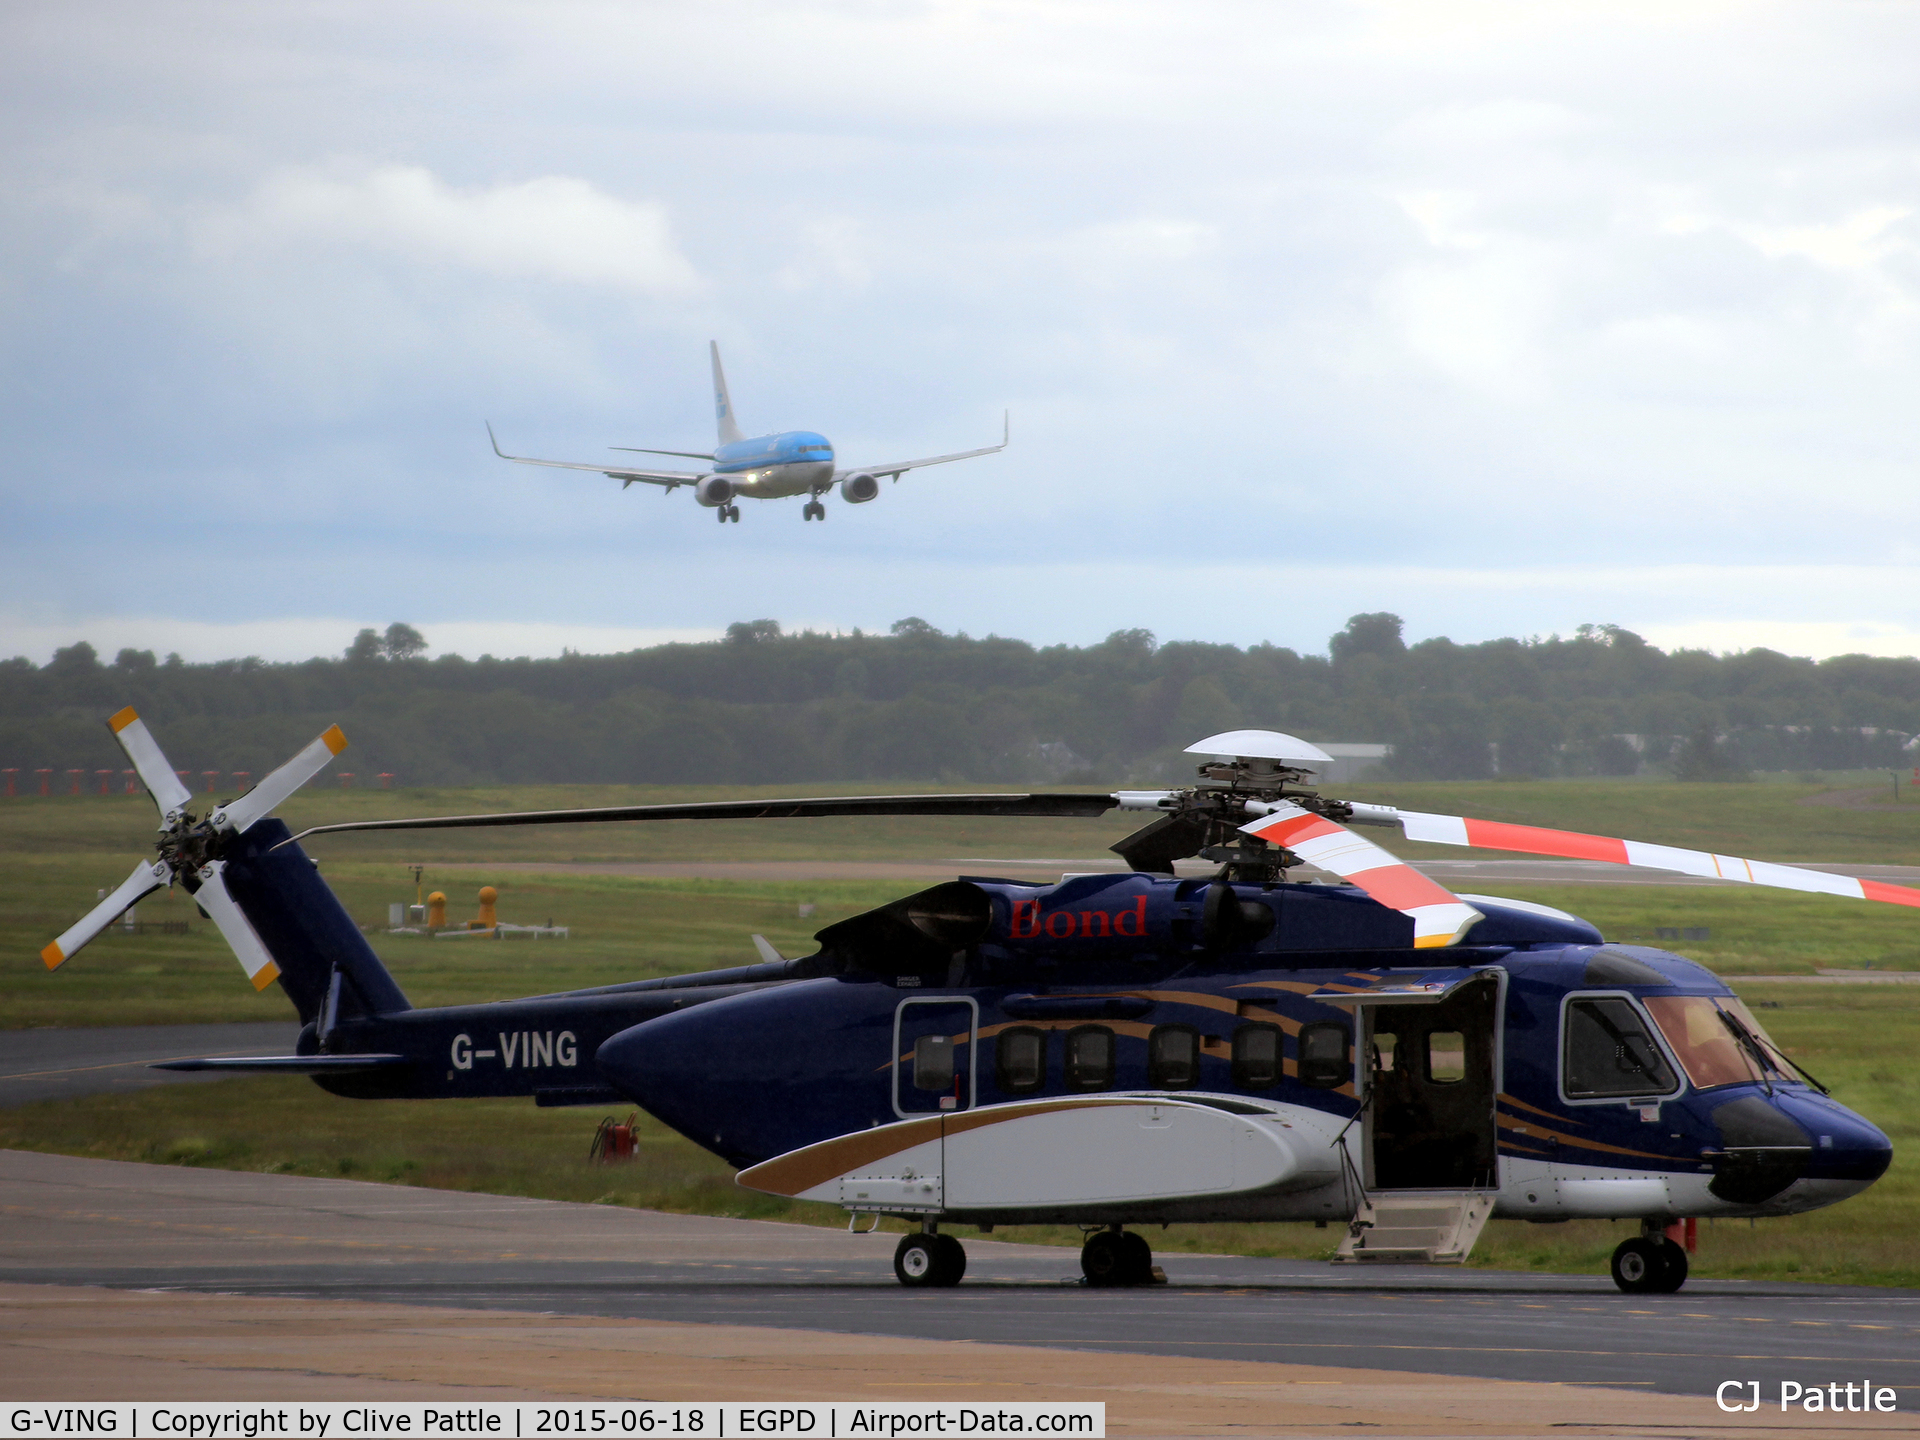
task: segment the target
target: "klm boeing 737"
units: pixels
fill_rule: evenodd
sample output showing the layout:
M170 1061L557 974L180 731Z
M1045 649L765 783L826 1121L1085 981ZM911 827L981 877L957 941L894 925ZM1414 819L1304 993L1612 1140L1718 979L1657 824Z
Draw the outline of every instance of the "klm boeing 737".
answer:
M824 521L827 512L820 498L837 485L842 499L850 504L864 504L878 497L882 477L896 479L907 470L995 453L1005 448L1009 436L1004 420L1001 444L943 455L853 468L837 467L832 446L820 433L793 431L747 438L737 424L715 341L710 344L719 443L713 452L687 452L626 447L608 447L636 453L670 455L708 462L710 468L698 471L628 468L514 456L501 451L488 426L495 453L506 460L529 464L598 472L622 481L623 488L639 481L669 490L691 486L698 504L714 510L720 523L741 519L736 498L771 499L807 495L802 519Z

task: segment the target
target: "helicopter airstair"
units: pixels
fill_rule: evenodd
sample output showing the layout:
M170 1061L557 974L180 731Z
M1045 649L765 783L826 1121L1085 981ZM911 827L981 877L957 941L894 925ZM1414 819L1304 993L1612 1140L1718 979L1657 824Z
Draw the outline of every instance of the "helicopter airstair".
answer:
M1465 1261L1494 1210L1495 1195L1481 1191L1398 1191L1366 1193L1333 1259L1334 1263L1394 1263L1460 1264Z

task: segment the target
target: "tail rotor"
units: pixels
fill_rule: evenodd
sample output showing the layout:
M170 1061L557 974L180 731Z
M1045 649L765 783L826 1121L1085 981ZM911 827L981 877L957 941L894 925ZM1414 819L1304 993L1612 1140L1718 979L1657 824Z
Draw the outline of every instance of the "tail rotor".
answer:
M122 884L40 953L49 970L57 968L107 928L124 911L151 893L180 882L217 927L257 990L263 989L281 973L258 933L229 891L224 874L229 845L315 776L348 745L343 733L335 725L237 799L218 806L203 819L190 809L192 798L134 708L128 707L114 715L107 724L161 811L162 823L157 843L158 859L138 865Z

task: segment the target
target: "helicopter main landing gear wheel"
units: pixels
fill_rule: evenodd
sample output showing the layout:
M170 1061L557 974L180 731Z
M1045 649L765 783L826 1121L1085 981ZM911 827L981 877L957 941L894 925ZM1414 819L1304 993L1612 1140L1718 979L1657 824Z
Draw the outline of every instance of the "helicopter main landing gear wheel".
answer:
M1613 1253L1610 1268L1613 1281L1621 1291L1631 1294L1670 1294L1679 1291L1688 1276L1689 1265L1685 1249L1662 1234L1632 1238L1622 1242Z
M949 1287L959 1284L967 1269L967 1256L959 1240L947 1235L921 1233L904 1236L896 1249L893 1266L899 1283L911 1287Z
M1082 1271L1088 1286L1103 1287L1146 1285L1153 1281L1151 1248L1143 1236L1115 1228L1093 1233L1084 1243L1081 1258Z
M808 521L818 520L823 522L826 518L825 506L817 501L810 501L803 509L803 520Z

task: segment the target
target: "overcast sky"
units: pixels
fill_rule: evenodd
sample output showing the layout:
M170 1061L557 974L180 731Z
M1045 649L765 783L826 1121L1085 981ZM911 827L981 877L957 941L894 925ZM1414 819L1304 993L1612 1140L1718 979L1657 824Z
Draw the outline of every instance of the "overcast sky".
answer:
M1483 639L1618 622L1664 645L1900 654L1920 652L1920 18L1914 3L1274 3L903 3L67 3L15 0L0 12L0 468L8 541L0 577L0 653L44 657L78 637L208 657L339 652L358 626L409 620L441 651L612 650L770 616L791 627L879 628L912 613L943 629L1085 643L1116 629L1314 650L1355 611L1397 610L1413 638ZM744 503L737 527L675 494L495 460L482 421L512 450L593 462L612 445L711 446L705 344L719 339L745 426L822 430L849 464L991 444L1010 409L1014 442L1003 455L910 474L873 503L803 525L797 502Z

